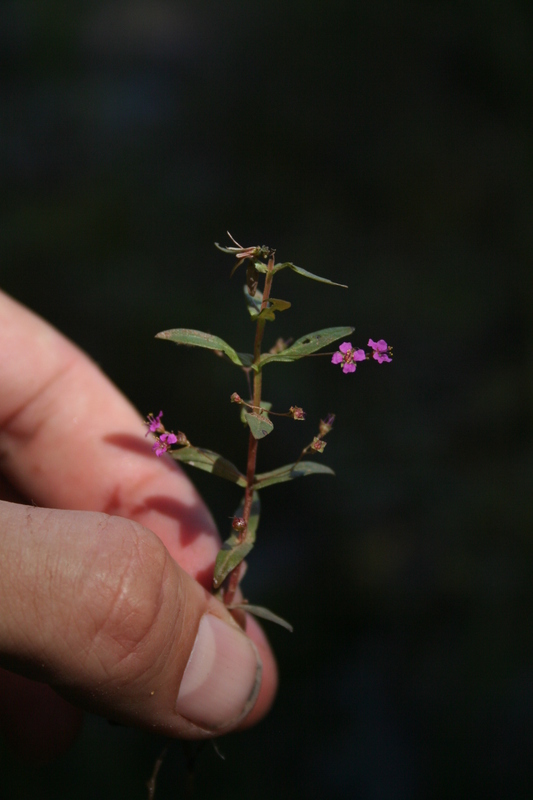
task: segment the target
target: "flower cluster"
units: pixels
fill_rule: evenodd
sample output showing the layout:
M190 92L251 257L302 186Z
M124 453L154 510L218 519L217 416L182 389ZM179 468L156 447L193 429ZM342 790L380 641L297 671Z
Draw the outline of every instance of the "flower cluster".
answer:
M154 443L152 449L158 458L169 450L172 445L176 444L184 446L189 444L186 435L179 431L177 435L172 432L166 431L161 419L164 411L160 411L158 415L149 414L145 423L148 427L145 437L150 433L156 434Z
M372 353L367 353L362 349L353 347L351 342L344 342L339 346L339 350L334 353L331 360L332 364L342 364L342 369L345 374L355 372L356 368L356 362L367 360L371 356L379 363L388 362L392 361L392 347L388 346L385 340L381 339L377 342L372 339L368 339L368 346L372 349Z

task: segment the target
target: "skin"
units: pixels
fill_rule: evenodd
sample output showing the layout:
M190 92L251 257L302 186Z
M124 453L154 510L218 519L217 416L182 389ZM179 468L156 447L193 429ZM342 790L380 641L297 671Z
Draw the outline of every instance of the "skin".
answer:
M208 592L220 540L213 519L187 477L169 457L155 458L140 416L88 357L44 321L0 291L0 551L2 555L0 597L3 613L0 629L0 705L0 724L11 745L28 757L42 761L55 757L70 745L79 729L83 709L171 736L201 738L210 735L171 713L201 616L208 611L233 624L224 608ZM246 630L260 654L264 669L258 701L239 728L255 724L270 708L278 684L273 654L258 623L249 617Z

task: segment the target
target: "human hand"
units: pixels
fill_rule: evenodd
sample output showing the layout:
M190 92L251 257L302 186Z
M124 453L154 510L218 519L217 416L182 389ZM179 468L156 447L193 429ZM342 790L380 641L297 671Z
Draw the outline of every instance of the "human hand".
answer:
M51 757L69 745L79 726L80 707L112 719L176 737L203 738L256 723L269 709L278 681L274 659L261 629L253 619L247 619L247 638L224 607L207 592L220 542L212 518L187 477L171 459L154 459L149 441L143 437L141 417L86 356L48 324L0 292L0 542L2 557L0 576L0 663L9 670L0 673L0 727L18 750L37 758Z

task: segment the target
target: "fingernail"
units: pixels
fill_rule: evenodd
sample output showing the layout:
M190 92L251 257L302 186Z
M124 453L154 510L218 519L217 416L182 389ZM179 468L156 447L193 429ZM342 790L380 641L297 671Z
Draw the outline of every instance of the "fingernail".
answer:
M205 614L201 619L196 639L181 682L176 707L176 712L201 728L215 730L237 724L252 708L257 698L261 681L262 664L254 644L238 629L211 614Z

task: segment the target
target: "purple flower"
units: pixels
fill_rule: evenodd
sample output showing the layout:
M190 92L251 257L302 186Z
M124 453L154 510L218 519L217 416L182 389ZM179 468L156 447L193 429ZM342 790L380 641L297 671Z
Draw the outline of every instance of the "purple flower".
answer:
M163 413L161 410L155 418L152 413L148 414L147 421L144 423L148 425L148 430L145 436L149 433L153 433L164 430L161 420Z
M384 362L391 362L392 360L389 355L392 350L392 348L388 346L385 340L381 339L377 342L370 338L367 345L373 349L373 358L379 362L380 364Z
M334 364L343 364L342 368L344 373L348 373L355 372L356 368L356 364L354 362L365 360L366 356L364 351L361 349L354 349L351 343L347 342L343 342L340 346L338 351L334 353L331 362Z
M154 444L152 448L155 452L156 456L159 457L169 450L171 445L177 443L178 440L176 435L172 433L164 432L158 439Z

